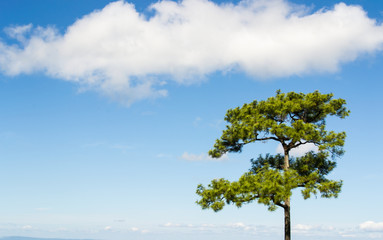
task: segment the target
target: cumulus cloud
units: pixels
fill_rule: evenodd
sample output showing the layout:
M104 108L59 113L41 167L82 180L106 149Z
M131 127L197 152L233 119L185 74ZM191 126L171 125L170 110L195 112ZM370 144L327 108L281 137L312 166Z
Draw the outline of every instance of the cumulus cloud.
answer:
M372 231L383 232L383 222L365 221L367 222L362 223L359 225L360 229L367 231Z
M135 9L134 5L124 1L113 2L100 9L78 19L63 34L52 27L33 27L32 24L7 28L8 37L18 40L18 44L8 44L4 41L0 41L0 69L4 74L13 75L42 72L49 76L77 83L83 90L93 89L118 101L128 104L143 99L167 96L166 83L172 81L182 84L192 84L203 80L206 75L218 71L241 71L258 78L269 78L305 74L315 72L329 72L336 71L342 63L352 61L362 54L374 52L382 48L383 38L383 27L373 19L369 19L362 7L340 3L332 8L311 12L304 6L299 6L283 0L244 0L236 4L219 4L206 0L184 0L176 2L164 0L150 6L153 12L151 17L146 16Z
M220 161L227 160L228 158L228 156L226 154L219 158L213 158L209 156L210 155L204 153L198 154L194 154L186 152L184 152L181 157L181 159L189 161Z
M309 143L301 145L296 148L295 148L290 151L289 155L295 157L300 157L304 155L308 152L312 151L316 152L318 151L318 147L314 144L312 143ZM281 144L279 144L276 150L277 153L281 154L285 153L284 152L283 148Z
M28 25L17 26L13 27L9 27L4 29L6 33L9 37L13 38L22 43L25 43L26 40L25 35L30 32L32 28L32 24L28 24Z

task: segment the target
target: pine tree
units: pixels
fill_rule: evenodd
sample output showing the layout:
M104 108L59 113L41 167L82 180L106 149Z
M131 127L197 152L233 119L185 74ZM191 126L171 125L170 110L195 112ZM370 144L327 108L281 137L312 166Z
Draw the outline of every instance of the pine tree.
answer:
M218 158L228 152L241 152L244 145L255 142L272 140L280 143L283 148L283 154L260 156L256 159L251 160L252 168L236 181L231 182L222 178L213 180L206 188L202 185L197 186L197 194L202 198L196 202L204 209L221 210L227 204L233 204L240 208L244 204L256 201L267 206L270 211L274 211L279 207L284 208L285 240L291 240L290 199L293 189L300 188L304 199L319 193L324 198L337 197L341 190L342 181L329 180L325 177L336 167L336 159L344 154L343 149L346 133L342 132L327 131L325 119L328 115L343 118L349 115L349 111L345 108L346 101L342 99L333 99L333 94L322 94L317 91L307 94L291 92L287 93L282 93L278 90L275 97L271 97L264 101L255 101L237 108L228 110L225 119L229 124L223 132L221 139L217 139L213 149L208 152L211 157ZM289 156L290 150L305 144L314 144L318 147L318 151L307 152L304 156L294 158Z

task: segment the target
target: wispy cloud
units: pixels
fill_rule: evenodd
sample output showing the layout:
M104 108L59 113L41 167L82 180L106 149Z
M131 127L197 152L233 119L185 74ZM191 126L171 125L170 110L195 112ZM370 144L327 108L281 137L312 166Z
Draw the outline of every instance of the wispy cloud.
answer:
M325 237L328 239L337 239L340 237L346 239L383 239L383 222L365 221L367 222L362 223L358 226L340 227L325 225L296 224L292 228L292 230L295 235L299 235L307 237Z
M132 227L128 230L132 232L136 232L140 233L145 234L150 232L151 231L147 229L143 229L136 227Z
M367 222L364 222L359 225L360 229L367 231L383 232L383 222L365 221Z
M104 227L105 232L106 231L108 231L112 230L112 227L111 226L108 226Z
M191 84L202 81L206 75L218 71L242 71L254 76L264 78L281 77L318 72L332 72L337 70L341 63L352 61L361 55L381 50L383 39L383 28L374 19L370 19L361 7L339 3L332 8L311 12L304 6L300 6L281 0L244 0L237 4L217 4L207 0L183 0L179 2L164 0L150 6L154 13L150 18L136 11L134 5L123 1L112 2L102 9L81 17L62 34L53 27L35 27L31 24L7 28L8 36L20 42L9 46L5 41L0 41L0 71L9 75L28 74L42 72L49 76L77 83L83 89L92 89L126 104L145 99L167 96L166 83L172 81L183 84Z
M321 232L327 234L337 234L337 230L334 226L319 225L301 224L297 224L292 227L292 232L297 234L300 235L312 236L319 235ZM324 235L322 234L320 234L320 235Z
M133 227L129 229L134 232L139 231L139 228L135 227Z
M243 231L256 231L257 228L253 225L240 222L224 224L206 224L208 223L202 224L189 224L173 223L169 222L167 223L159 226L170 229L192 229L202 231L217 231L226 230L234 231L238 230Z
M23 228L21 229L26 230L30 230L34 228L30 225L25 225L21 227Z
M198 154L194 154L186 152L184 152L180 158L184 160L191 161L220 161L227 160L228 158L228 156L226 154L219 158L213 158L208 155L209 154L204 153Z
M193 120L193 124L195 127L199 126L199 125L202 120L202 118L200 117L196 117L194 121Z
M31 32L33 26L32 24L28 24L28 25L17 26L13 27L8 27L4 29L5 33L10 37L17 40L18 41L25 44L27 40L26 35Z
M167 223L156 225L135 226L109 225L98 226L91 229L67 228L60 228L52 229L45 226L17 225L0 225L0 230L9 229L20 232L31 232L44 234L49 233L59 233L65 232L65 234L76 232L76 233L89 234L99 233L106 234L105 236L115 236L112 234L120 234L126 236L130 234L144 234L148 233L159 234L167 233L188 234L190 233L197 234L213 233L218 235L222 234L247 235L250 237L256 236L260 239L273 239L282 234L283 226L261 225L243 222L221 223L183 223L167 222ZM299 238L312 239L376 239L383 239L383 233L382 222L367 221L355 226L341 226L304 224L299 223L292 226L292 233Z
M241 222L237 222L237 223L228 224L228 227L236 229L239 229L247 231L255 231L253 232L257 231L257 227L256 227L253 225L246 224Z

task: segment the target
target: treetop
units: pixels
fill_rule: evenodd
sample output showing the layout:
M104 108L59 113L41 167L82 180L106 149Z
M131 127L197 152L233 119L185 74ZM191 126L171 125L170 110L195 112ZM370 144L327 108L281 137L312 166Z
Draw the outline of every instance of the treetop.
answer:
M225 119L228 123L220 139L217 139L213 149L209 151L209 155L217 158L228 152L238 152L242 150L243 145L256 141L273 140L280 142L282 145L286 154L293 148L306 143L313 143L318 146L320 150L329 150L335 155L341 155L345 137L345 132L337 133L332 131L328 132L325 129L325 119L328 115L343 118L349 115L350 111L345 106L347 102L343 99L333 99L333 94L322 94L317 91L308 94L291 92L283 93L278 89L276 96L260 101L256 100L248 104L227 111Z

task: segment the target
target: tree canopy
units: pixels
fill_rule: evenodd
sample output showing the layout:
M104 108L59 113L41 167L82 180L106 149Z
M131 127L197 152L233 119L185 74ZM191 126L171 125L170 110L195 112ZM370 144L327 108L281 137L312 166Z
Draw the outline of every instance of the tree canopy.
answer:
M269 97L266 101L255 101L237 108L228 110L225 119L230 124L223 132L221 138L216 141L213 149L209 151L209 155L213 157L218 157L227 152L239 152L245 144L257 141L272 140L279 141L287 152L303 144L309 143L313 143L318 146L320 150L330 150L333 154L342 155L342 149L346 135L345 132L337 133L332 131L328 132L325 129L325 118L329 115L333 115L343 118L349 115L349 111L345 107L346 101L343 99L332 99L333 94L322 94L317 91L307 94L291 92L285 94L277 91L276 97Z
M222 178L213 180L206 188L200 184L197 188L197 194L202 198L196 202L204 209L221 210L225 204L233 204L239 207L246 203L256 201L267 206L269 210L273 211L279 206L285 209L285 239L290 240L290 198L293 189L300 188L304 199L310 198L312 194L319 194L324 198L337 197L341 190L342 181L327 180L327 176L336 166L336 159L345 153L343 149L346 133L326 130L326 117L333 116L344 118L349 115L349 110L345 108L346 101L342 99L333 99L333 94L322 94L317 91L308 94L291 92L287 93L282 93L278 90L275 97L271 97L263 101L255 101L237 108L228 110L225 119L229 123L223 132L221 138L217 139L213 149L208 152L210 156L217 158L228 152L241 152L244 145L259 141L267 141L271 140L279 142L283 148L283 154L260 156L256 159L251 159L252 168L237 180L232 182ZM300 157L290 157L289 154L291 150L305 144L313 144L318 147L318 151L311 151Z

